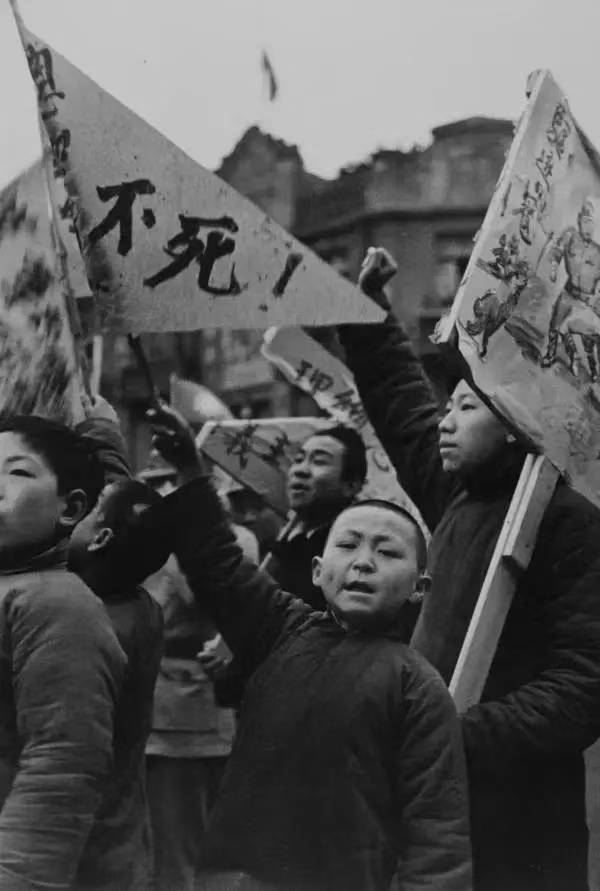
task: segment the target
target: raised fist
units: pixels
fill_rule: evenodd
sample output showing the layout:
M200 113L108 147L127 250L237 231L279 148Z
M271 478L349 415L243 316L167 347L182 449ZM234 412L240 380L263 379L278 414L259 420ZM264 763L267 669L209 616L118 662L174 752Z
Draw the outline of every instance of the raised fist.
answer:
M362 264L358 283L362 291L384 309L389 311L391 307L388 299L383 290L384 286L396 273L398 267L389 252L380 247L370 247Z
M153 435L152 444L167 462L171 464L180 472L198 468L199 460L195 445L193 432L183 417L167 404L161 401L158 406L147 410L146 415L153 429Z

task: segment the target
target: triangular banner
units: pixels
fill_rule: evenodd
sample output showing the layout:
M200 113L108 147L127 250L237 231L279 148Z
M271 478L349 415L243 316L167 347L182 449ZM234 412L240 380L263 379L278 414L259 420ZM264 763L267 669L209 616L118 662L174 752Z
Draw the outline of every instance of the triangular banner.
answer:
M287 472L296 452L304 441L318 430L331 425L329 421L312 417L284 417L252 420L235 420L219 422L207 422L196 439L196 446L232 478L257 493L281 516L285 516L289 510L286 491Z
M439 341L447 340L455 327L460 350L470 367L476 385L506 419L568 477L573 486L600 504L600 237L600 172L597 153L576 125L563 92L546 70L532 74L528 86L529 103L522 117L451 312L440 328Z
M56 178L64 178L68 199L61 211L75 221L92 290L97 296L102 326L135 333L201 329L207 327L264 328L274 324L314 325L381 320L383 312L356 288L213 173L206 170L18 22L37 93L40 112L52 143Z
M82 396L74 342L64 295L64 283L53 236L43 164L41 160L0 192L0 364L2 371L0 382L0 412L12 414L35 414L74 423L83 419Z

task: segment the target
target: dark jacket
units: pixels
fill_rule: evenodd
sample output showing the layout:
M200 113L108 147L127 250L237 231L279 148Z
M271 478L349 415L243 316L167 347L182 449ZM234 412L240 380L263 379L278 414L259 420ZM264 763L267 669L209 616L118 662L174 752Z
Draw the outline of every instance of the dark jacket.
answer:
M217 630L214 623L198 608L175 559L172 555L165 566L144 583L164 615L165 649L155 692L152 731L146 750L148 755L173 758L206 758L225 757L229 755L235 730L235 717L232 709L219 707L216 701L215 684L208 678L196 656L206 642L215 637Z
M115 713L113 743L114 764L111 773L104 786L102 799L88 843L87 856L80 869L76 887L78 891L145 891L151 886L152 866L152 851L145 783L145 747L150 732L155 685L163 649L163 624L161 610L144 588L133 586L133 590L103 595L102 599L127 660L127 666ZM105 484L131 477L123 438L118 425L107 419L90 418L76 428L103 467Z
M284 590L289 591L316 610L325 610L325 600L320 589L312 584L312 561L314 557L322 555L333 520L329 518L307 533L303 531L290 536L286 527L280 534L264 564L264 568L269 574Z
M145 748L151 727L154 690L163 649L163 622L160 608L144 588L138 587L133 592L102 598L120 644L127 658L127 665L114 719L114 762L111 774L104 786L102 799L86 849L86 857L79 870L77 889L88 891L146 891L150 888L153 871L152 848L145 782Z
M65 570L62 549L42 554L20 570L0 576L0 888L4 891L29 891L42 888L79 889L78 871L85 871L93 854L89 845L108 784L113 774L113 738L116 709L124 679L126 660L102 604L77 576ZM126 886L113 884L104 888L119 889Z
M600 733L600 510L562 483L558 486L542 521L530 566L519 582L480 703L462 717L471 791L472 832L476 889L520 891L578 891L586 888L587 841L583 752ZM518 476L522 455L508 451L497 466L489 466L463 486L442 470L438 447L438 411L427 380L402 331L390 320L382 325L343 328L341 337L366 410L404 486L433 532L429 560L432 585L413 638L414 645L436 666L446 681L450 679Z
M243 872L282 891L339 889L386 889L398 866L400 889L469 890L471 882L470 849L462 748L454 708L439 676L400 640L402 631L369 635L344 631L328 614L314 612L301 601L282 591L268 576L244 560L209 482L202 480L178 492L180 537L176 553L193 591L199 595L250 678L239 718L238 731L220 794L202 845L202 861L207 872ZM192 499L193 509L183 510L184 498ZM205 875L205 888L213 887L212 879Z

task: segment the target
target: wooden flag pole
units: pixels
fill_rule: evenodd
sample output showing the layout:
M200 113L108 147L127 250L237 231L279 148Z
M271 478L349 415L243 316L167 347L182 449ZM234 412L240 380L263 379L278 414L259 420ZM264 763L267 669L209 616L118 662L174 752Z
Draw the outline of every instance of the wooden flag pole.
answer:
M160 394L153 377L140 337L129 334L127 337L128 343L137 361L148 388L150 400L152 408L160 408L161 402Z
M450 684L450 691L459 713L463 713L480 700L513 597L518 578L528 567L535 544L540 523L554 491L559 475L558 471L545 457L528 454L525 461L490 563Z

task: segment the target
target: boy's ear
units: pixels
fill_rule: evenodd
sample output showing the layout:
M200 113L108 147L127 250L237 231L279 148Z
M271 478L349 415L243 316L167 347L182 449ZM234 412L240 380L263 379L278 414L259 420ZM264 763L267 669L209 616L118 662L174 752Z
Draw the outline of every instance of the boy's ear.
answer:
M114 538L114 531L108 527L103 527L97 531L88 545L87 550L89 552L95 552L104 549Z
M58 520L59 525L64 529L69 532L81 521L87 512L87 497L84 491L80 489L75 489L68 493L64 499L64 506Z
M410 603L416 604L420 604L431 589L432 579L426 572L422 572L418 579L413 592L408 599Z
M322 559L316 555L312 560L312 581L314 586L319 587L321 582L322 563Z

